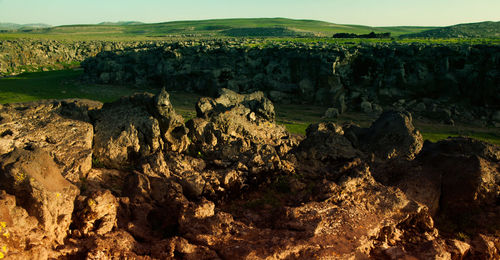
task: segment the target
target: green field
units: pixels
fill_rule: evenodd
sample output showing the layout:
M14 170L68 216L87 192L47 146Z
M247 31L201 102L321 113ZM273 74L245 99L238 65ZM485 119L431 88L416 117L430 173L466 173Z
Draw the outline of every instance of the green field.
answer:
M78 69L56 71L27 73L14 77L0 78L0 103L24 102L45 99L83 98L108 102L133 93L146 91L154 93L160 91L158 89L130 86L100 85L82 83L79 79L83 72ZM491 127L490 128L461 125L452 126L417 120L415 124L426 140L435 141L445 139L449 136L468 136L500 145L500 129ZM296 134L305 134L306 129L309 124L321 121L326 107L307 105L282 105L276 104L277 122L286 126L289 131ZM187 119L192 118L196 115L194 107L200 96L192 93L176 92L170 92L172 102L177 112ZM358 113L345 113L337 121L338 123L353 122L367 128L376 117Z
M78 40L138 40L167 39L190 36L199 37L230 37L234 36L232 32L244 29L245 33L260 35L262 31L267 32L268 36L303 36L331 37L334 33L354 33L358 34L390 32L394 36L425 31L437 27L412 27L408 26L382 27L374 27L359 25L345 25L313 20L298 20L282 18L249 18L245 19L222 19L191 21L179 21L149 24L108 24L86 25L67 25L48 28L15 31L6 33L0 33L0 39L33 38L37 39ZM274 30L278 28L284 29L286 34L282 35L283 30Z

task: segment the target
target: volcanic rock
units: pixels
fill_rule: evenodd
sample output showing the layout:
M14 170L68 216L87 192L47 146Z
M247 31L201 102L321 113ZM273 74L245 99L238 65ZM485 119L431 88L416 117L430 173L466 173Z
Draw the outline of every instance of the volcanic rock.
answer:
M109 190L97 192L88 197L81 197L77 200L75 212L75 219L73 223L81 234L88 236L94 234L103 235L111 231L116 225L117 219L116 221L117 216L118 200L113 196Z
M38 146L49 152L54 160L63 170L62 174L65 178L74 183L78 182L81 176L90 171L92 164L92 149L93 127L88 116L88 111L99 108L102 104L99 102L83 100L69 100L53 101L49 100L32 103L18 104L9 104L1 106L0 113L0 154L5 154L10 152L16 148L23 148L28 145L33 145Z
M22 207L32 216L36 217L38 221L43 228L48 238L62 245L70 225L74 206L74 201L79 192L77 188L61 176L62 171L53 160L49 154L40 148L34 147L27 147L23 149L17 148L8 154L2 156L0 163L0 188L6 190L8 193L16 196L17 202Z
M378 157L382 159L390 159L399 158L413 160L423 147L423 138L419 131L413 126L411 113L403 112L390 111L384 113L367 129L362 129L353 127L346 130L346 134L353 143L355 147L358 147L365 152L373 153Z
M95 157L99 159L103 165L112 168L120 169L129 168L140 163L140 161L158 152L165 151L181 152L185 150L189 142L186 135L187 133L182 117L176 114L169 100L169 94L164 90L156 96L151 94L136 94L130 97L125 97L115 102L105 104L102 109L96 112L94 116L95 120L95 130L93 151Z

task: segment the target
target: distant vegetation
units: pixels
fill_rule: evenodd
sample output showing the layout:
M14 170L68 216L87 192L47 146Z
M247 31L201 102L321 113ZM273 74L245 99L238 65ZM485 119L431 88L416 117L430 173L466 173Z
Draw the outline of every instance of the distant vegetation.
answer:
M353 38L405 38L492 38L500 39L500 22L486 22L466 24L462 24L446 27L395 26L387 27L374 27L359 25L345 25L313 20L300 20L281 18L247 18L243 19L222 19L187 21L179 21L148 24L136 21L105 22L98 24L66 25L53 27L45 24L29 24L23 25L8 23L0 23L0 39L17 38L33 38L89 40L122 40L126 39L135 40L142 40L164 38L187 37L294 37Z
M100 39L137 38L141 39L165 37L180 37L184 36L195 37L278 37L304 36L329 37L337 33L369 34L370 32L379 33L389 33L393 36L421 32L436 27L411 27L407 26L397 27L373 27L358 25L345 25L313 20L298 20L282 18L249 18L245 19L222 19L191 21L179 21L149 24L145 24L138 22L121 22L113 23L109 22L93 25L67 25L41 29L25 34L19 30L10 32L9 34L24 37L32 38L37 37L55 39L62 37L70 38ZM1 38L7 38L8 34Z
M292 30L287 28L281 27L274 27L266 28L262 28L234 28L222 31L222 35L223 34L227 36L238 37L282 37L305 36L314 36L313 33L307 32L300 32Z
M500 38L500 22L482 22L476 23L462 24L428 30L417 33L402 35L402 37L415 38L425 37L428 38Z
M97 24L100 25L137 25L144 24L143 22L135 21L121 21L117 22L104 22Z
M333 35L333 38L359 38L370 39L387 38L391 38L391 33L378 33L372 32L368 34L362 34L346 33L338 33Z

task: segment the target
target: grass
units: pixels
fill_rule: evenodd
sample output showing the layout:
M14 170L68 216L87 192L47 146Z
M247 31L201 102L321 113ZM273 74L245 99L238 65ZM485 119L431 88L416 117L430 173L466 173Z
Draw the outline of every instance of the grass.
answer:
M133 88L122 86L105 86L93 84L82 84L77 81L83 72L77 69L56 71L24 73L14 77L0 78L0 103L25 102L43 99L83 98L107 102L115 100L119 97L132 94L138 90Z
M410 27L406 26L394 27L372 27L360 25L345 25L313 20L300 20L281 18L244 18L242 19L221 19L190 21L179 21L149 24L126 24L66 25L49 28L32 30L27 32L23 32L15 31L11 33L4 33L0 34L0 39L15 38L37 38L91 40L97 40L108 39L113 40L134 38L135 40L155 37L192 35L198 36L230 36L227 31L238 29L254 29L254 34L262 29L277 28L281 28L301 34L312 34L318 36L325 36L330 37L336 33L342 33L346 32L350 33L365 34L373 31L378 33L383 32L390 32L394 36L411 33L416 33L435 28L437 27Z
M134 93L146 91L154 93L158 92L159 88L128 86L102 85L81 83L79 79L83 72L78 69L56 71L25 73L14 77L0 78L0 104L7 103L33 101L43 99L83 98L105 102L110 102ZM415 125L422 132L424 139L434 142L445 139L450 136L468 136L495 144L500 145L500 129L492 127L482 127L458 124L454 126L447 125L415 119ZM275 106L278 123L285 126L290 133L304 135L309 124L322 121L322 116L327 108L319 106L307 105L294 105L276 104ZM187 120L196 116L195 105L200 95L182 92L169 91L171 101L177 112ZM337 123L353 122L367 128L377 117L358 113L344 113L338 118Z
M474 128L463 126L458 126L453 129L449 129L452 128L444 126L440 129L435 129L429 130L425 129L421 130L424 140L428 140L432 142L437 142L437 141L446 139L449 137L469 137L487 142L498 145L500 145L500 130L492 127L486 128ZM464 127L468 130L463 130Z

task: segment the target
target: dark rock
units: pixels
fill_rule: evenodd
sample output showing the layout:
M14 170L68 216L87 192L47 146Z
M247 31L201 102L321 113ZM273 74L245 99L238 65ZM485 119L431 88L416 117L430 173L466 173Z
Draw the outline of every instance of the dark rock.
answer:
M410 113L406 112L397 112L392 111L385 112L372 124L370 128L361 130L356 130L352 128L346 130L346 135L354 137L357 140L352 140L355 146L366 152L373 153L377 156L383 159L387 159L402 158L412 160L421 151L423 144L423 138L419 131L415 129L412 123L412 117Z
M459 214L466 209L480 208L486 205L495 205L499 193L500 195L500 174L498 164L500 161L500 150L498 146L492 145L479 141L467 138L452 138L433 144L428 142L419 158L419 162L425 162L426 167L431 167L433 172L441 176L441 185L440 208L441 212L448 214Z
M365 113L369 114L373 112L372 104L371 103L367 101L363 101L360 106L362 111Z
M340 114L338 109L336 108L328 108L323 117L323 118L328 119L336 119L339 115Z
M353 147L352 143L345 137L342 127L339 126L334 123L321 123L310 125L306 131L306 139L303 140L297 148L295 154L304 167L304 171L317 172L321 172L328 171L328 167L323 165L332 163L335 165L336 163L362 156L361 152Z

